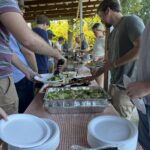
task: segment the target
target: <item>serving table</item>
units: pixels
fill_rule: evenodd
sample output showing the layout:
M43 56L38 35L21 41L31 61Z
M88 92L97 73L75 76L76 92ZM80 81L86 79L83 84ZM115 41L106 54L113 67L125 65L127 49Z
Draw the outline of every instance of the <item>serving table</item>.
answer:
M48 118L54 120L59 125L61 133L61 137L60 144L58 148L58 150L70 150L71 145L78 144L76 145L81 145L87 147L89 147L87 141L87 125L89 121L93 118L97 116L104 115L119 115L111 104L102 112L100 113L96 113L78 114L51 114L44 109L43 104L43 100L44 94L42 93L38 93L35 97L34 99L25 112L25 113L30 114L43 118ZM138 150L142 150L142 149L138 144L137 149Z

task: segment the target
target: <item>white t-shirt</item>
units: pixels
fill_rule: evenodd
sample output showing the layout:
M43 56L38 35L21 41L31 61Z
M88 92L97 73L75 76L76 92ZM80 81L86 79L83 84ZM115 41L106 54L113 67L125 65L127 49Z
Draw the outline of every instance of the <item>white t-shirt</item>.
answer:
M52 46L53 46L53 44L51 40L49 40L49 45Z
M56 48L61 51L62 51L62 43L61 45L58 41L56 44L55 42L55 48Z
M94 45L93 50L93 55L94 59L96 57L104 57L105 53L105 38L99 37L101 38L97 38Z

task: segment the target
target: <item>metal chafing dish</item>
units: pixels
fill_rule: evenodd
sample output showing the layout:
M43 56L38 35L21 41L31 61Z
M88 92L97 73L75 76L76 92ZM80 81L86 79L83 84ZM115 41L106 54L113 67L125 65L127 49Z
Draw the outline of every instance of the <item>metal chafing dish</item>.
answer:
M74 113L96 113L101 112L109 105L109 101L110 97L102 88L98 87L66 87L62 88L48 88L45 94L44 99L44 107L51 113ZM65 93L69 93L70 91L70 95L69 96ZM83 93L85 92L86 94Z

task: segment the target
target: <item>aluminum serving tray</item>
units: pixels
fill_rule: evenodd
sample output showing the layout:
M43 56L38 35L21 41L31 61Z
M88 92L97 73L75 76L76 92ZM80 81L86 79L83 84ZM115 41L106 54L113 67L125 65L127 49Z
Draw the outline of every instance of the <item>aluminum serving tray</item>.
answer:
M59 114L60 113L64 114L67 113L75 113L73 114L80 113L97 113L101 112L109 105L109 101L110 97L102 88L98 87L66 87L62 88L48 88L45 94L44 99L44 107L51 113ZM68 99L58 99L60 100L53 99L49 99L48 97L48 93L56 91L75 90L79 91L82 90L89 90L91 89L96 91L94 92L99 92L103 93L103 97L100 97L92 99L93 98L85 99L75 99L72 97L71 97Z

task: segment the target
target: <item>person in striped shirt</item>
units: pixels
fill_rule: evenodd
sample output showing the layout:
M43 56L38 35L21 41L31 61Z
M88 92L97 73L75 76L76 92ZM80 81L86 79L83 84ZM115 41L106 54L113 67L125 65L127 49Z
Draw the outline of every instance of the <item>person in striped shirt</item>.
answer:
M20 15L21 12L19 8L16 0L2 0L4 1L0 1L0 107L1 107L9 114L16 113L17 111L18 100L16 92L14 85L14 82L11 75L12 75L12 70L11 66L12 60L12 52L10 48L9 47L9 32L25 47L26 47L36 53L54 57L57 59L64 59L64 58L60 53L56 51L51 47L42 39L37 35L31 31L31 30L27 25L21 14Z

